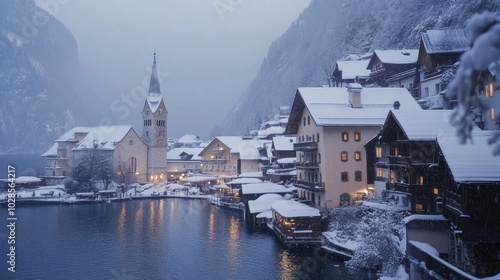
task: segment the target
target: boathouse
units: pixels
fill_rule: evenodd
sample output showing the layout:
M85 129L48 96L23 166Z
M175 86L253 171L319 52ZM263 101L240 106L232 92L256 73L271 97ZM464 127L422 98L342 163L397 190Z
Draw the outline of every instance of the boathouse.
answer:
M322 243L320 213L318 209L309 206L292 200L285 200L281 201L277 201L272 205L273 225L273 230L280 241L287 246L312 245L320 246Z

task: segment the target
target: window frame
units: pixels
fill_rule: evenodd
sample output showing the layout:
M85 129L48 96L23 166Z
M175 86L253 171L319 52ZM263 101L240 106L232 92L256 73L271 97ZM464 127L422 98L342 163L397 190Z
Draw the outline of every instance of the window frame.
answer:
M345 131L341 132L341 140L344 142L348 142L349 140L349 132Z
M344 150L344 151L341 152L341 161L343 162L347 162L348 160L348 152Z

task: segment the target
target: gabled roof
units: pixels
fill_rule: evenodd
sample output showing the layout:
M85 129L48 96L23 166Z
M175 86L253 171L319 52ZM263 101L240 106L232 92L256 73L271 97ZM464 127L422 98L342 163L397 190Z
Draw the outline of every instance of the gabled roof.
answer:
M465 182L500 182L500 158L492 154L494 145L490 145L488 141L494 133L498 133L498 131L473 131L472 134L473 143L459 144L455 133L446 135L448 137L439 137L438 140L439 147L441 148L443 155L456 183Z
M282 216L287 218L298 217L319 217L320 213L318 209L309 206L292 200L281 200L275 202L272 206L272 210L278 213Z
M198 136L194 135L187 134L179 138L177 142L180 143L186 144L197 143L201 143L202 141L200 140Z
M384 122L389 110L392 109L395 101L400 102L400 111L418 111L422 110L421 108L407 90L403 88L362 88L361 93L361 100L362 108L352 108L349 99L349 93L347 88L316 88L311 87L307 88L299 88L295 97L289 122L287 126L286 133L291 134L296 134L301 121L303 110L307 109L311 115L316 126L381 126Z
M112 126L103 126L93 127L83 139L77 145L73 150L80 150L94 147L94 142L95 140L98 146L97 149L114 150L116 144L122 140L131 130L135 133L132 127L128 125L116 125ZM139 137L141 141L143 140Z
M284 136L277 136L272 138L274 150L279 151L294 151L294 149L293 145L296 141L296 137Z
M167 160L171 161L180 161L181 159L181 155L184 154L182 153L193 156L188 160L193 161L198 161L202 159L199 157L200 152L204 149L202 148L196 148L178 147L180 148L175 148L167 152Z
M55 141L57 142L76 141L75 134L78 133L87 133L93 129L93 127L75 127L68 131Z
M429 54L446 53L459 53L467 51L470 47L469 42L469 34L467 29L449 29L447 30L428 30L422 34L421 38L427 53Z
M455 132L455 128L450 123L450 115L453 110L427 110L411 111L391 110L387 117L387 121L392 115L407 137L408 140L433 141L445 134L451 134Z
M41 155L42 157L57 156L58 143L57 142L53 144L51 148Z
M379 60L385 64L412 64L417 62L418 56L418 49L408 49L406 50L374 50L374 54L370 60L368 64L367 69L371 69L372 65L374 61Z
M265 143L270 143L270 140L248 139L244 139L240 136L219 136L212 140L210 144L206 147L199 153L200 155L206 151L215 141L219 141L225 145L230 149L230 153L239 154L240 159L245 160L249 160L260 159L261 157L259 152L259 148L263 148Z
M342 71L342 79L354 79L358 76L364 77L368 77L371 71L367 69L367 68L369 61L370 60L350 61L342 61L340 60L336 62L336 68L338 71Z

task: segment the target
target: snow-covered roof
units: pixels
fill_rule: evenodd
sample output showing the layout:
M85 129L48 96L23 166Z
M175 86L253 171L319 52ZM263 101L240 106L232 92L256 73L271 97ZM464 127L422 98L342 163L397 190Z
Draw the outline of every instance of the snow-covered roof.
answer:
M32 183L41 182L41 179L36 177L30 176L19 176L21 177L17 177L15 180L16 183Z
M178 143L188 144L197 143L202 143L198 136L194 135L186 134L177 140Z
M97 144L99 149L103 149L114 150L116 143L120 142L127 134L130 130L134 130L131 126L127 125L115 125L113 126L103 126L93 127L83 139L77 145L73 150L78 150L90 148L94 148L94 140Z
M493 146L488 143L488 141L496 131L472 131L472 137L473 143L459 144L455 133L438 138L438 143L442 151L443 155L456 183L469 181L476 182L500 182L500 158L496 157L492 154Z
M75 127L68 131L55 141L57 142L76 141L75 134L80 133L86 133L90 132L93 128L94 127Z
M268 211L264 211L256 215L256 218L264 218L271 219L272 217L272 211L270 210L266 210Z
M155 52L154 57L154 58L149 87L148 94L146 99L150 109L153 113L157 110L162 101L162 97L160 87L159 80L157 72L156 59L156 54Z
M293 145L296 141L296 137L282 136L275 136L277 137L273 137L272 142L273 140L274 149L277 151L292 151L294 150L294 146Z
M213 176L191 176L193 177L188 177L181 179L181 181L188 182L194 182L192 183L201 182L212 181L217 179L217 177Z
M220 136L215 138L225 145L229 147L231 153L239 153L240 159L245 160L257 160L261 158L258 148L263 148L266 143L270 143L270 140L250 139L244 139L240 136Z
M369 76L369 75L371 71L367 69L368 64L370 60L350 61L343 61L339 60L336 67L338 71L342 71L342 79L354 79L358 76L364 77L365 76Z
M445 134L451 134L455 132L455 128L450 123L450 115L453 110L423 110L407 112L408 111L394 110L390 110L407 136L409 140L435 140Z
M261 178L263 177L263 173L261 171L258 171L254 172L244 172L238 175L239 178Z
M431 54L442 53L458 52L458 53L467 51L470 47L469 42L469 34L467 29L449 29L447 30L428 30L424 33L422 33L422 40L427 53Z
M227 183L228 184L230 185L235 184L247 184L258 183L262 183L262 180L261 180L257 178L238 178L232 181Z
M278 164L292 164L296 162L296 158L295 157L291 157L289 158L285 158L277 159Z
M286 199L284 197L278 194L275 194L271 193L269 194L265 194L261 196L255 200L249 200L248 203L250 213L254 214L255 213L259 213L263 212L267 210L270 211L272 206L276 201L282 200Z
M58 143L57 142L55 143L51 146L52 147L40 156L44 157L53 156L57 156Z
M374 54L379 58L382 63L389 64L408 64L415 63L417 62L418 54L418 49L408 49L406 50L374 50Z
M280 126L272 126L262 130L257 131L259 136L267 137L268 135L275 134L283 134L285 130L285 128Z
M276 201L272 206L272 210L278 213L282 216L287 218L298 217L319 217L320 213L318 209L309 206L292 200L283 200L281 201Z
M201 160L200 156L199 158L199 153L204 149L202 148L198 148L178 147L180 148L175 148L167 152L167 160L181 160L181 153L185 153L193 156L188 160L193 161Z
M265 183L246 184L242 185L241 190L243 195L244 194L256 194L277 193L290 193L297 189L294 187L285 187L285 186L274 183L268 182L263 182Z
M403 220L404 224L406 224L410 222L415 220L434 221L449 221L442 215L429 215L419 214L415 214L404 218Z
M363 88L361 91L361 100L362 108L352 108L349 99L349 93L347 88L336 87L332 88L308 87L298 88L298 93L300 94L316 125L321 126L378 126L382 125L390 109L392 109L395 101L400 103L400 111L421 111L422 109L406 89L402 88Z

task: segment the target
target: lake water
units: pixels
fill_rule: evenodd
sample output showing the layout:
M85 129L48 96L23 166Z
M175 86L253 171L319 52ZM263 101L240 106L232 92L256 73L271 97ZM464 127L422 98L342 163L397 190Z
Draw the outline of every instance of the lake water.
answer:
M0 208L0 236L1 262L0 279L209 279L377 279L366 272L349 273L341 262L310 249L287 250L269 232L253 232L244 225L242 215L238 212L210 205L206 200L169 199L162 199L93 204L71 205L21 206L16 209L16 273L7 272L7 208Z

